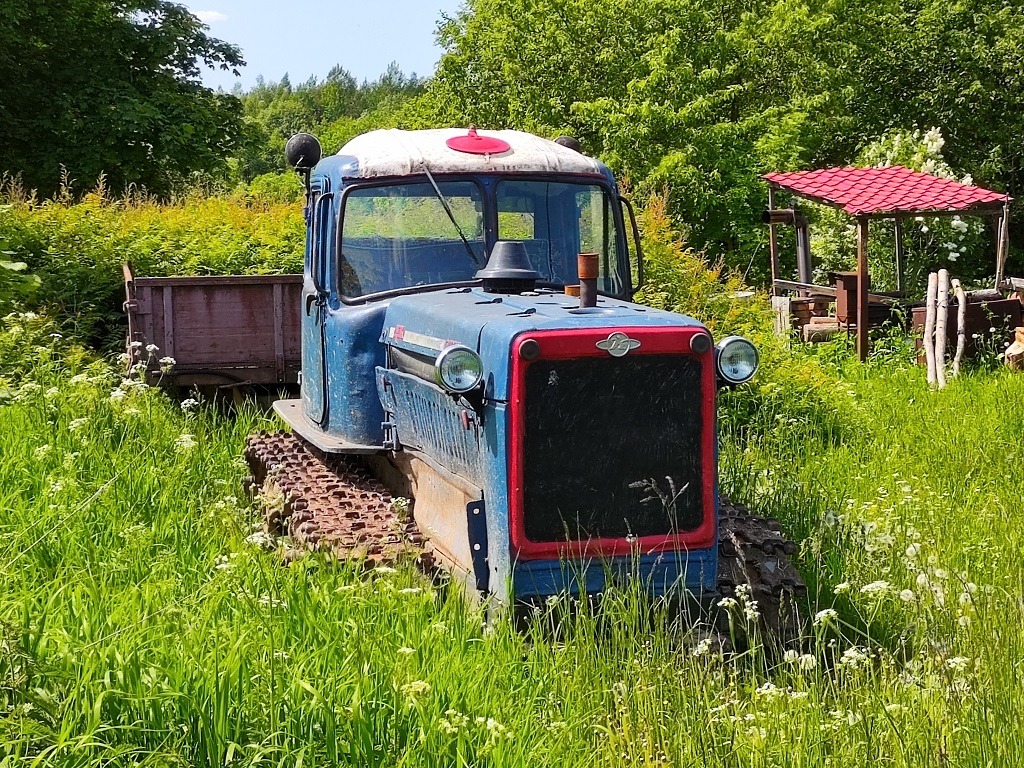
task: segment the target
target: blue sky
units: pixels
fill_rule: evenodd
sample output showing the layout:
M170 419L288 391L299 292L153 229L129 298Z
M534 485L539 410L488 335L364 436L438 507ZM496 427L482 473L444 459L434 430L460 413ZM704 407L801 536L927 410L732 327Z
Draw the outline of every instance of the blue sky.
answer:
M443 13L454 16L463 0L287 0L178 0L209 25L211 35L241 47L247 65L238 79L229 73L206 71L203 81L210 86L230 90L236 82L248 89L260 74L267 80L279 80L286 72L294 85L313 75L322 78L336 64L340 64L359 80L377 78L393 60L408 74L414 71L422 76L431 74L441 53L434 40L436 26Z

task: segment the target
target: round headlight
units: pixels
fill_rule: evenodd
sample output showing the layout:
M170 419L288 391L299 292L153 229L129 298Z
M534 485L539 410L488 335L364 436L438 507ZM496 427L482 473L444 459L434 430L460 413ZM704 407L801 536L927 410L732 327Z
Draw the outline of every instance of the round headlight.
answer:
M756 372L759 364L759 355L753 343L743 337L731 336L722 340L716 347L716 356L718 375L727 383L733 385L741 384L750 380Z
M483 367L481 359L477 353L468 347L457 345L453 345L443 350L435 360L435 376L438 384L446 390L453 393L463 393L468 392L479 385L483 377Z

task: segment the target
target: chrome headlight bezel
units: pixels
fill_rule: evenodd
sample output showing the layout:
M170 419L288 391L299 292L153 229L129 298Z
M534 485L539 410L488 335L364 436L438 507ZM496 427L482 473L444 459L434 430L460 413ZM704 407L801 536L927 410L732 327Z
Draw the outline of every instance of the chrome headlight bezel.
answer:
M715 346L715 357L716 369L719 379L730 386L737 386L749 382L757 372L760 360L757 348L753 343L744 337L733 335L723 339ZM745 377L738 377L727 374L723 365L723 358L727 353L739 348L749 349L752 353L753 357L749 372Z
M484 373L482 360L476 351L464 345L452 345L441 351L435 360L434 367L434 376L436 384L446 391L453 394L464 394L470 392L480 386L484 379ZM469 359L476 368L477 374L471 383L467 381L459 382L452 380L450 376L446 376L450 365L459 358Z

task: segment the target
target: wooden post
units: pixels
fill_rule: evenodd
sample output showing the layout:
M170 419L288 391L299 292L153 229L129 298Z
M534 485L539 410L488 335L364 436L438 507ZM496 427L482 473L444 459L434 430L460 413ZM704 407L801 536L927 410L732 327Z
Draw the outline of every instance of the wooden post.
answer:
M777 229L777 224L769 224L769 248L772 280L771 291L772 296L778 295L775 282L780 276ZM775 202L774 189L769 186L768 195L768 210L775 210Z
M932 272L929 275L926 299L926 312L923 342L927 366L927 380L930 387L936 383L934 334L936 311L936 300L938 277L936 273Z
M957 299L958 305L957 345L952 365L952 376L956 377L959 373L961 361L965 350L966 338L966 322L967 300L966 294L962 287L959 279L952 279L951 283L954 295Z
M1008 255L1009 239L1008 227L1009 217L1009 199L1004 205L1003 212L999 220L997 238L997 245L995 289L1000 291L1004 275L1005 263Z
M897 291L903 293L905 289L904 241L903 220L900 218L895 218L895 258Z
M945 269L940 269L938 273L938 283L936 301L935 341L935 363L936 381L939 389L944 388L946 384L945 367L947 339L949 280L949 272Z
M869 278L868 271L868 231L869 219L860 217L857 221L857 336L857 348L859 360L863 362L867 360L869 349L868 293Z

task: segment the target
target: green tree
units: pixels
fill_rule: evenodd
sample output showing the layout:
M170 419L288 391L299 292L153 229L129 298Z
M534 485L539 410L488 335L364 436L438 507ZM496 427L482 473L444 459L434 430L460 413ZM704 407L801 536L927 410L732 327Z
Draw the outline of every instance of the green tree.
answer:
M199 79L201 65L235 70L244 63L237 48L207 35L205 26L183 6L164 0L5 0L0 6L0 170L21 174L25 185L48 195L60 185L62 166L84 186L91 186L102 173L114 189L137 183L156 193L167 193L177 181L193 173L218 171L239 141L242 129L239 99L201 86Z
M237 153L237 169L240 181L250 181L259 175L286 170L284 147L288 138L298 131L312 132L320 138L326 152L335 152L352 136L375 128L396 127L402 122L405 104L423 92L425 81L414 74L405 75L396 63L392 63L381 77L358 84L349 72L338 65L332 68L324 80L313 79L294 87L286 74L279 82L258 81L256 86L243 96L247 140L243 149Z
M971 173L979 183L1013 192L1024 179L1024 6L1007 0L822 0L818 2L757 0L468 0L461 12L441 25L439 39L446 51L424 98L415 105L420 124L473 122L486 127L515 127L550 135L569 131L581 139L587 151L600 156L642 193L668 188L671 212L692 245L722 254L756 278L767 273L765 233L757 218L765 202L764 172L851 163L872 140L893 131L939 126L947 140L945 156L958 174Z

